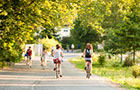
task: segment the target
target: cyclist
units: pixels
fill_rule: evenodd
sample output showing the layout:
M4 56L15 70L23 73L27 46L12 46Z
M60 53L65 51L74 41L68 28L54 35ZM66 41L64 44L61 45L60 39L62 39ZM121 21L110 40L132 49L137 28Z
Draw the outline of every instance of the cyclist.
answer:
M84 50L82 57L85 57L85 62L86 60L85 65L85 69L86 71L86 67L89 63L90 76L92 73L92 61L93 51L92 44L88 43L87 42L86 47Z
M32 63L31 59L32 53L31 47L29 47L29 49L27 51L27 65L29 65L30 69L32 67Z
M41 56L41 66L46 66L46 61L47 63L46 59L47 61L48 54L46 50L46 48L44 48L42 53Z
M56 50L53 51L54 60L53 58L54 64L54 72L56 70L56 66L58 63L58 68L60 72L60 77L62 77L61 63L62 58L64 57L63 54L62 49L61 51L61 47L58 43L56 46Z

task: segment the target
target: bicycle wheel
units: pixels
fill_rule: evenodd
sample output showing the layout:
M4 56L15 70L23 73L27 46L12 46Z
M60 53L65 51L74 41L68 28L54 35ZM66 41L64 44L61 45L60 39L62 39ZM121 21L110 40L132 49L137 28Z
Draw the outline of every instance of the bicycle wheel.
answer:
M90 78L90 74L89 65L86 67L86 70L87 76L85 77L89 79Z
M59 78L59 74L57 73L59 73L58 69L58 65L56 65L56 78Z

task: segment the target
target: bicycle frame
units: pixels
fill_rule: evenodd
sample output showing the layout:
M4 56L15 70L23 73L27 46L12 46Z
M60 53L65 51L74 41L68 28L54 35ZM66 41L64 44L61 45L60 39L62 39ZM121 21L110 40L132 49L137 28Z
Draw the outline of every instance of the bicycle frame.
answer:
M90 62L89 61L86 67L86 74L87 72L86 78L88 78L89 80L90 76L90 67L89 66Z
M55 69L56 73L56 78L59 78L60 71L58 65L58 61L56 64L56 71Z

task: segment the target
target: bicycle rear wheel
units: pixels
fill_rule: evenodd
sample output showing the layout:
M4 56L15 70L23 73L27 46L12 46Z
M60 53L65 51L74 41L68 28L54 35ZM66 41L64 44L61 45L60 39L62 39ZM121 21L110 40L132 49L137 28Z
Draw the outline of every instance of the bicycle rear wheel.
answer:
M59 78L59 74L58 65L56 65L56 78Z
M89 65L86 67L86 70L87 76L85 77L89 79L90 78L90 74Z

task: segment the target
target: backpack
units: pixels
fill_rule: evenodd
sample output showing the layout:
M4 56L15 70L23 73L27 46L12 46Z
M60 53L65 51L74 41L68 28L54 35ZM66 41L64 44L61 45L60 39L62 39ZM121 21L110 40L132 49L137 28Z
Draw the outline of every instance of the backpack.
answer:
M26 51L25 56L28 56L27 52Z
M85 56L86 57L91 58L91 56L90 49L86 49Z

